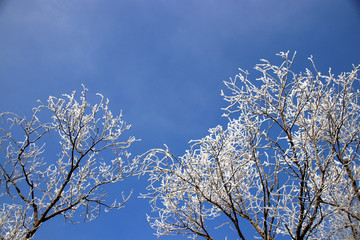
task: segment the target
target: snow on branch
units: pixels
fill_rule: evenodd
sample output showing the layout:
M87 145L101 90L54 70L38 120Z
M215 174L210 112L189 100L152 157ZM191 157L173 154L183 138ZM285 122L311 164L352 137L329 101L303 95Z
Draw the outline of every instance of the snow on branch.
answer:
M261 74L257 79L251 78L250 72L241 70L239 74L224 83L227 89L221 92L228 105L224 110L229 122L226 128L219 126L210 130L208 136L191 142L189 150L181 157L173 156L168 148L151 150L144 157L149 178L148 192L142 196L150 200L153 212L148 217L150 224L156 231L157 236L182 234L194 239L198 237L212 240L217 232L214 222L222 229L233 231L240 239L253 238L254 236L246 236L248 226L252 227L257 238L272 239L285 237L293 239L360 239L360 233L360 98L358 73L360 66L355 67L351 72L343 73L336 77L330 72L326 75L318 72L312 57L310 59L313 70L306 69L304 73L296 73L291 70L296 56L283 52L277 55L284 61L279 65L273 65L270 61L262 60L254 69Z
M87 100L87 90L84 86L78 101L76 91L69 94L64 94L62 98L50 96L45 104L41 103L33 109L31 118L21 117L13 113L1 113L2 123L0 141L3 159L0 163L0 188L6 192L1 192L1 197L8 200L14 204L4 204L0 209L1 239L30 239L41 225L57 215L62 215L67 221L76 222L80 215L86 221L90 221L99 216L101 209L109 210L121 208L130 196L122 195L122 200L110 202L106 201L106 193L101 186L118 182L132 175L137 167L137 161L130 159L130 154L125 150L135 141L134 137L123 138L124 133L131 127L122 120L122 113L115 115L109 110L109 101L99 94L99 102L92 106Z

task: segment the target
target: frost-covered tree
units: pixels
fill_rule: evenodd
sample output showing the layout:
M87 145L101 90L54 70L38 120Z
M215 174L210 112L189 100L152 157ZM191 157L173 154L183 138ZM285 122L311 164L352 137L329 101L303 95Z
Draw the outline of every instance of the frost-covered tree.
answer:
M121 181L132 174L137 165L135 161L130 161L130 154L125 150L135 141L135 137L123 137L124 132L130 128L122 119L122 114L114 116L108 108L109 101L99 94L99 100L97 104L91 105L87 102L86 95L87 90L84 86L78 101L75 93L64 94L63 98L49 97L46 104L41 103L34 109L31 118L21 117L13 113L1 113L2 121L0 140L1 147L0 168L0 198L2 203L0 207L0 239L12 240L17 239L31 239L42 224L60 214L67 220L75 223L80 216L86 221L90 221L97 217L102 209L106 211L122 207L130 195L122 195L120 201L106 201L106 192L102 186Z
M330 70L328 74L321 74L310 57L313 70L298 74L292 71L295 54L290 57L288 52L278 54L284 61L278 66L264 60L254 68L261 74L258 79L250 80L248 71L243 71L225 83L228 90L221 93L229 105L224 109L229 121L226 128L219 126L210 130L209 135L199 140L191 141L191 148L181 157L174 156L169 149L154 149L147 153L145 160L149 177L148 193L143 196L150 199L153 213L147 218L158 236L183 234L193 238L202 237L206 239L215 239L213 234L217 232L216 223L223 232L228 225L240 239L253 239L254 235L262 239L360 239L360 101L359 80L357 76L360 66L354 67L352 71L335 77ZM253 228L252 235L249 235L249 226Z

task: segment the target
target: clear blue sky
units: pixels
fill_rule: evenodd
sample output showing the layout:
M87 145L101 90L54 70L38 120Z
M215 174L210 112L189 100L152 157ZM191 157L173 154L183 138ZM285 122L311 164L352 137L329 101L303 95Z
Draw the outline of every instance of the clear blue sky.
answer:
M360 64L360 0L303 0L299 1L281 0L43 0L0 0L0 112L12 111L22 115L29 114L37 99L45 101L49 95L57 96L76 90L80 91L82 82L88 88L90 96L98 92L109 98L112 111L116 113L122 109L127 122L133 125L131 133L141 140L131 150L135 156L150 148L161 147L166 143L178 156L184 152L189 140L204 137L208 129L224 122L221 109L225 104L220 95L220 90L224 87L222 81L234 76L240 68L251 70L261 58L277 61L275 54L280 51L297 51L297 69L311 67L306 57L313 55L319 69L326 72L331 65L334 73L352 70L352 64ZM36 240L119 239L123 240L142 239L156 239L145 218L145 214L151 212L146 200L137 198L138 192L144 192L145 179L132 179L110 189L110 195L115 196L123 190L135 189L133 197L123 209L102 214L98 220L88 224L65 224L61 216L45 224L35 235ZM176 237L163 239L183 239Z

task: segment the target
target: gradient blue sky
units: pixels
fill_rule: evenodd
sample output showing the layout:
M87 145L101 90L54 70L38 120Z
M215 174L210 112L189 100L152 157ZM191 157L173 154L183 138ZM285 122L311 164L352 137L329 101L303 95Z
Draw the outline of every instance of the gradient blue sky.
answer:
M297 51L297 69L312 67L306 57L313 55L319 69L325 72L331 66L334 73L352 70L352 64L360 64L360 0L206 0L0 0L0 112L12 111L22 115L29 114L38 99L45 101L49 95L57 96L76 90L80 91L82 82L89 90L89 97L98 92L110 99L110 106L113 112L123 111L125 120L132 125L131 134L143 140L130 149L135 156L151 148L162 147L165 143L178 155L183 154L189 140L203 137L209 128L225 123L221 109L225 104L220 95L220 90L224 87L222 81L234 76L240 67L251 71L261 58L277 61L276 53L280 51ZM46 224L35 235L35 240L116 239L126 240L137 239L156 239L145 218L145 214L150 212L146 199L137 199L137 194L144 191L145 179L132 179L110 189L110 195L115 196L122 190L134 189L134 196L123 209L100 215L100 219L88 224L65 224L61 216ZM177 237L163 239L183 239ZM249 240L252 235L248 233Z

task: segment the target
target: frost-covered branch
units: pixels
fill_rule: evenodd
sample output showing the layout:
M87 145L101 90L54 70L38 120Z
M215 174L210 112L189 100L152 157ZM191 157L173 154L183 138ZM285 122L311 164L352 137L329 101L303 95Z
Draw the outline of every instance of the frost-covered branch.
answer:
M250 74L242 69L240 74L225 82L227 89L221 94L228 103L224 115L230 119L226 128L219 126L210 130L209 135L199 140L193 141L191 146L184 156L178 158L172 155L169 149L156 149L149 151L145 157L149 179L148 193L142 196L150 199L154 213L149 216L150 223L159 236L175 234L184 234L194 238L200 236L211 240L216 230L211 226L215 219L227 219L221 227L230 226L241 240L247 238L244 223L252 226L259 238L268 239L286 236L293 239L360 239L360 192L359 188L360 176L360 107L359 102L360 98L358 73L360 66L354 67L353 71L335 76L330 72L325 75L317 71L313 59L309 58L314 72L307 69L304 73L296 74L291 70L295 57L283 52L278 55L284 60L278 67L265 59L254 68L260 73L259 78L250 80Z
M99 215L102 208L106 210L121 208L130 196L123 196L119 202L107 203L106 198L106 193L101 187L105 185L118 182L132 175L137 165L136 160L130 160L130 155L126 150L136 139L132 137L122 140L124 132L131 128L122 119L122 114L114 116L108 107L109 101L99 94L100 101L92 106L87 102L86 95L87 90L84 86L78 102L75 91L71 94L64 94L62 98L50 97L45 105L40 102L39 106L33 109L33 115L28 119L12 113L2 113L3 125L0 129L2 134L0 140L3 160L0 164L0 177L1 197L10 204L4 204L1 209L2 239L30 239L42 224L57 215L61 215L67 220L76 222L80 214L85 221L91 221Z

